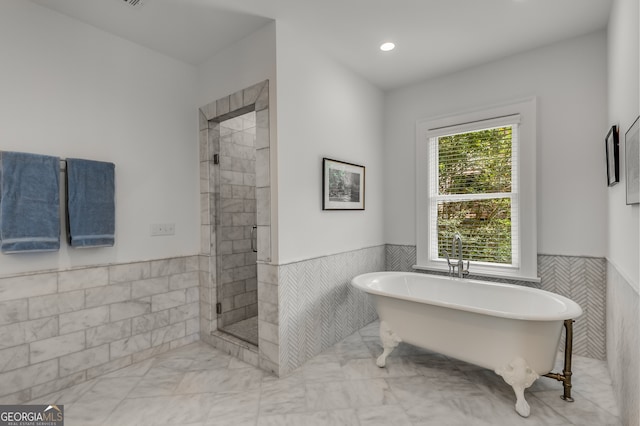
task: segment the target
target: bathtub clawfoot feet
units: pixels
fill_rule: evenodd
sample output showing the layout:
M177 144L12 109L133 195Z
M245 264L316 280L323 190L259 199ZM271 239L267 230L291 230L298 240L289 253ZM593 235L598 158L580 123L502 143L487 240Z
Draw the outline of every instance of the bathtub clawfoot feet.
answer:
M402 341L399 336L397 336L385 321L380 321L380 338L384 349L382 354L378 357L376 363L378 367L385 367L387 357L398 345Z
M495 373L503 377L506 383L512 386L517 399L515 406L517 413L523 417L528 417L530 413L530 407L524 397L524 390L533 384L539 375L528 366L525 360L519 357L516 357L506 366L495 370Z

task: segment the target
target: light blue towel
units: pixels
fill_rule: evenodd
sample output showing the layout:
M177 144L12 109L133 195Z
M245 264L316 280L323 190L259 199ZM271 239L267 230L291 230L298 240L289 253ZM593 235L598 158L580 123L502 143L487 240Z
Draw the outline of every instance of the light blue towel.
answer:
M67 208L68 238L70 246L78 248L113 246L115 239L115 165L111 163L79 159L67 159Z
M50 251L58 250L60 246L59 179L60 171L60 158L35 154L1 151L0 156L0 249L3 253Z

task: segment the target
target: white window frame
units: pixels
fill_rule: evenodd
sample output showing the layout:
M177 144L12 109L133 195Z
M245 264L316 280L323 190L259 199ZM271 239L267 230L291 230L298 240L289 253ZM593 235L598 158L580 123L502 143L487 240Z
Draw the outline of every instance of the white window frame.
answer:
M416 211L417 263L413 268L425 270L448 271L446 260L438 258L437 253L433 253L433 240L431 236L438 227L434 224L438 219L431 214L430 183L437 174L432 172L429 162L429 138L455 133L478 130L511 121L514 125L514 117L519 118L517 129L517 163L515 180L518 205L512 220L512 226L519 226L518 259L514 259L513 265L502 265L483 262L471 262L470 271L473 275L540 282L537 273L537 230L536 207L536 98L505 104L497 105L458 114L420 120L416 124Z

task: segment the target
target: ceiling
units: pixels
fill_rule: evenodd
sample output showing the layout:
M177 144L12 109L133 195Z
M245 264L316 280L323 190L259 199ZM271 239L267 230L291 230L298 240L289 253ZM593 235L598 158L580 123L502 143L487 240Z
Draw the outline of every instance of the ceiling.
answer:
M307 40L381 89L391 89L491 61L516 53L606 28L612 0L143 0L142 6L131 7L122 0L31 0L36 3L177 59L195 65L201 64L220 50L274 20L286 22L303 32ZM381 52L378 47L383 41L393 41L397 47L392 52Z

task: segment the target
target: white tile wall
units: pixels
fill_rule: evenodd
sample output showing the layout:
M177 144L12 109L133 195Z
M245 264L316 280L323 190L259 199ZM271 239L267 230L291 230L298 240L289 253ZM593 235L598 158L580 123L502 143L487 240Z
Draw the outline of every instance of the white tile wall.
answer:
M54 294L58 291L57 286L57 275L54 273L47 273L45 274L29 275L17 277L10 280L0 280L0 301L9 300L13 300L39 296L50 294Z
M639 300L639 295L618 271L612 263L607 264L607 293L606 297L607 309L607 358L614 391L620 412L620 416L624 425L640 425L640 364L639 353L640 349Z
M573 300L583 308L583 315L576 319L574 326L573 354L601 360L606 359L606 317L605 313L606 281L606 260L602 258L597 258L570 256L558 256L538 255L538 274L541 278L541 288L564 296Z
M277 296L279 329L279 360L279 371L281 375L291 371L311 358L377 318L377 315L366 294L356 290L350 285L350 281L354 276L368 272L381 271L385 269L385 246L379 246L278 266ZM263 300L273 303L273 296L262 294ZM263 289L267 294L271 293L271 288L265 285Z
M73 385L176 347L190 343L199 339L199 256L192 256L143 262L0 278L0 394L0 403L19 403Z

